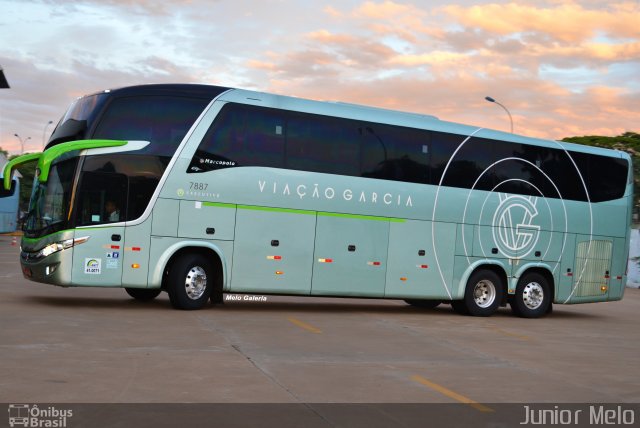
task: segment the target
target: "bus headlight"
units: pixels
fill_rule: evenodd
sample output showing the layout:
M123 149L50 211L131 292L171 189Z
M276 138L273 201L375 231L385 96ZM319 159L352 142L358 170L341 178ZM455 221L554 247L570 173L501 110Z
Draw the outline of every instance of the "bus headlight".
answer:
M59 251L73 247L73 246L81 244L87 241L89 238L88 236L79 238L70 239L53 243L46 246L36 253L35 259L40 259L48 256Z

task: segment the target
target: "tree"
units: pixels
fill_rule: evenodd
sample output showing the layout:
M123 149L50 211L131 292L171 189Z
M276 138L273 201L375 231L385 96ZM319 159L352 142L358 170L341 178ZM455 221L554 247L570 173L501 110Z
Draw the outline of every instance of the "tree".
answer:
M7 159L9 156L9 154L7 150L2 149L2 147L0 147L0 153L4 155Z

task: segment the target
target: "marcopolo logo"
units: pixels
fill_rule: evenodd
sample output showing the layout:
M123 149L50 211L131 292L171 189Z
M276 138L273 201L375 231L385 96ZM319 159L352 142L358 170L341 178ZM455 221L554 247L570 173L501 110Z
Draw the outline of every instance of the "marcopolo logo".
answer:
M8 409L9 427L52 427L63 428L68 426L69 419L73 417L73 410L67 409L60 409L53 406L48 406L41 409L38 405L18 404L9 404Z
M540 235L540 226L533 223L538 214L536 206L538 198L534 197L528 197L517 195L511 195L499 194L500 203L493 217L493 226L492 231L494 241L501 253L510 258L519 258L526 257L533 249L537 243Z

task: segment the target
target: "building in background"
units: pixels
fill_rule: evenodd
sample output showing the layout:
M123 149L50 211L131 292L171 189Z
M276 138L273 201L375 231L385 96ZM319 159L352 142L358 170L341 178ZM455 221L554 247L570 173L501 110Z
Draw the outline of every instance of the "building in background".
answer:
M2 193L0 196L0 233L15 232L18 223L19 207L20 184L19 182L18 173L16 172L13 177L11 189L8 191L0 190ZM0 171L8 161L4 154L0 152Z

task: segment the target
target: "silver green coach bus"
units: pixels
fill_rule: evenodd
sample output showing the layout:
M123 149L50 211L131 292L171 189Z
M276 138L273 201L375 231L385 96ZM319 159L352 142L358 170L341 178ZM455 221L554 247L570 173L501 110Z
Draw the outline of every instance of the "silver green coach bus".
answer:
M625 287L632 200L632 173L630 157L622 152L542 140L442 121L434 117L339 103L319 102L236 89L199 85L145 85L106 91L77 99L58 124L44 152L12 160L3 171L6 186L15 166L37 158L38 166L29 212L24 221L20 260L24 276L30 280L62 286L123 287L134 299L149 300L166 290L175 309L199 309L209 301L221 303L223 292L400 299L423 308L449 302L457 312L486 317L508 302L516 315L534 318L550 312L554 302L569 304L621 300Z

